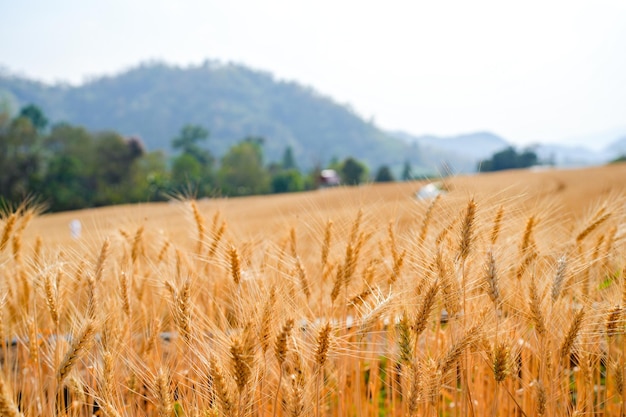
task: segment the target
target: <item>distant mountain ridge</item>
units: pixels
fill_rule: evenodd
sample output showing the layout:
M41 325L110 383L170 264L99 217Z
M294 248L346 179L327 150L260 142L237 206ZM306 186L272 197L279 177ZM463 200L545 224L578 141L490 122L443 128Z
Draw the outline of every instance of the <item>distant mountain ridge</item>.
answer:
M478 162L511 145L503 138L491 132L478 132L446 137L431 135L415 135L399 131L383 131L350 110L349 106L342 105L308 87L289 81L277 80L269 73L251 69L242 65L207 60L203 64L183 68L159 62L144 63L115 75L95 78L77 86L62 84L50 85L0 71L0 111L7 106L17 111L21 106L32 103L40 107L53 123L64 121L84 126L91 130L115 130L126 136L139 136L150 150L161 149L169 151L171 142L184 124L200 124L211 132L207 147L220 157L231 145L248 136L260 136L265 139L264 148L267 161L279 161L287 145L292 148L300 168L307 169L315 165L323 165L333 158L341 159L352 156L365 161L373 172L381 165L391 165L398 174L404 162L410 161L416 174L474 172ZM584 166L604 163L626 152L626 136L600 151L595 151L582 147L542 144L533 147L543 161L551 161L560 166Z
M383 164L399 166L408 158L413 164L419 164L419 156L407 143L389 136L372 124L365 121L349 109L312 89L293 82L277 80L269 73L253 70L241 65L207 61L201 65L182 68L161 63L146 63L116 75L97 78L78 86L49 85L14 76L0 76L0 95L15 106L33 103L41 107L48 118L55 122L65 121L84 126L91 130L115 130L125 135L138 135L150 149L169 149L171 141L185 123L198 124L208 128L211 134L207 145L215 154L221 155L233 144L248 136L260 136L265 138L264 148L267 161L279 160L287 146L292 147L298 163L303 167L326 163L332 158L356 157L367 162L372 170Z

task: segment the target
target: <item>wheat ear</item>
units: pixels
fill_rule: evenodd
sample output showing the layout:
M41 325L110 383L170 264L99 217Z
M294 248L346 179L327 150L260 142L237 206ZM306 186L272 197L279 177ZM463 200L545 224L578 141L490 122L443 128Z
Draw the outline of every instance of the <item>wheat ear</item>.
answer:
M12 230L16 223L18 217L16 213L12 213L6 221L1 239L0 240L0 254L4 250L10 237Z
M611 217L611 213L605 213L606 209L604 208L599 209L594 216L590 224L579 233L576 237L576 242L579 244L590 234L602 224Z
M197 247L196 252L198 255L202 253L205 235L206 227L204 218L201 214L198 208L196 201L192 200L190 203L195 221L198 234L197 239Z
M403 311L402 317L397 326L398 336L398 344L400 352L400 356L399 360L401 363L410 364L413 359L413 343L411 331L410 320L406 312L407 311Z
M106 237L101 248L99 256L97 260L95 269L94 278L96 282L99 282L102 276L103 271L105 262L106 261L110 245L110 239Z
M468 203L465 213L461 228L461 237L459 247L459 258L464 261L469 254L474 240L474 231L476 211L476 204L472 198Z
M310 299L311 295L310 288L306 272L303 266L299 257L296 257L296 273L300 282L303 291L307 299Z
M237 250L234 246L231 246L229 253L230 263L231 275L235 284L239 285L241 278L241 266L239 254Z
M494 246L497 241L498 238L500 233L502 221L504 213L504 207L500 206L498 210L494 219L492 230L490 236L490 240L491 246Z
M528 249L534 246L533 232L536 224L536 220L535 216L530 216L527 220L519 250L520 256L522 257L527 254Z
M225 416L232 416L233 405L227 380L222 369L214 355L211 355L210 360L211 376L214 389L216 393Z
M332 230L333 222L330 220L328 220L325 227L324 238L322 246L321 257L321 264L323 269L328 261L328 257L330 250L331 241L332 235Z
M278 398L280 393L283 373L283 367L287 354L287 340L294 325L294 320L290 318L285 323L276 337L274 345L274 352L279 366L279 377L277 385L276 394L274 399L273 414L275 417L277 414L277 410Z
M92 342L92 337L95 331L95 325L93 321L88 321L83 327L81 331L73 341L69 351L67 352L58 369L57 378L60 385L72 369L75 363L88 348Z
M172 417L174 408L171 395L169 389L169 383L168 378L166 374L162 368L160 368L157 373L156 380L156 392L159 404L158 405L158 412L161 417Z
M565 280L566 272L567 260L564 254L557 260L557 269L554 277L551 294L552 300L553 303L557 301L561 293L562 287Z
M581 309L577 311L565 337L561 345L560 352L560 356L564 361L568 358L573 345L582 325L585 314L585 310Z
M9 392L2 376L0 376L0 415L8 417L23 417L23 415L15 404Z
M436 299L437 294L439 290L439 285L437 281L434 281L425 294L420 305L416 318L412 327L414 331L416 342L422 332L426 329L430 315L434 307Z
M484 274L487 289L487 293L497 311L501 303L501 298L498 281L498 275L496 265L495 257L492 250L489 250Z
M541 302L536 285L535 278L533 274L529 287L530 298L529 302L530 316L535 326L536 331L541 337L545 336L547 331L546 329L544 316L541 310Z
M437 203L441 199L441 194L438 194L432 201L429 205L424 215L418 238L420 245L425 241L432 216L432 214Z

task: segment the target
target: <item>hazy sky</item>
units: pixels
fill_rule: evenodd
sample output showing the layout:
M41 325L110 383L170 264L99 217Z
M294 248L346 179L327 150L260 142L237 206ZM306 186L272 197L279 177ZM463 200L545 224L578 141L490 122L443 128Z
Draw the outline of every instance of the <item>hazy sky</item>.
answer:
M290 0L197 0L53 0L0 0L0 64L10 71L48 81L81 82L85 77L115 73L146 60L159 59L180 65L199 64L207 58L237 62L274 73L279 78L299 81L342 103L349 103L363 118L372 119L382 128L446 135L487 129L517 143L572 140L580 142L597 133L595 144L626 134L626 0L523 0L416 0L410 1L324 0L306 1Z

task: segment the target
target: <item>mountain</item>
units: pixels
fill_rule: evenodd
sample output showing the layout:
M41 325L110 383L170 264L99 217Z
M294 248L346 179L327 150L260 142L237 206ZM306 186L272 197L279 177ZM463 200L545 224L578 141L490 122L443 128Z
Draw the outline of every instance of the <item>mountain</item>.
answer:
M40 107L52 122L63 121L84 126L91 130L114 130L128 136L139 136L150 150L160 149L169 150L171 141L185 124L199 124L211 131L207 147L217 155L221 155L233 144L248 136L260 136L265 139L264 148L267 161L279 161L287 146L291 146L300 168L326 163L333 157L341 159L347 156L353 156L366 162L372 170L383 164L399 167L408 159L413 164L419 164L418 153L414 146L384 133L374 125L365 121L346 106L339 104L311 88L289 81L277 80L270 74L235 64L207 61L201 65L182 68L158 62L145 63L115 75L96 78L77 86L59 84L49 85L21 77L0 73L0 100L17 111L21 106L33 103Z
M494 153L511 146L506 140L490 132L479 132L446 137L427 135L415 136L404 131L387 132L392 136L418 146L423 156L422 163L428 166L428 160L434 162L437 170L445 170L449 169L453 172L475 172L478 161L490 158Z
M626 136L624 136L610 144L605 148L605 152L609 153L615 156L616 157L624 155L626 155Z
M569 168L580 167L604 164L611 159L611 153L606 151L599 151L591 149L585 146L571 146L555 144L539 144L532 147L541 161L553 164L559 167L565 167Z
M0 111L8 108L16 113L21 106L33 103L40 107L53 123L63 121L84 126L91 130L116 130L125 136L139 136L149 149L170 151L170 143L185 124L199 124L211 131L207 147L218 156L223 155L230 146L248 136L263 136L266 161L279 161L287 147L291 147L300 168L307 169L317 164L324 165L334 158L355 157L367 163L373 172L382 164L390 165L397 174L408 159L415 174L475 172L478 162L511 145L504 139L490 132L481 132L445 137L430 135L417 136L401 131L385 132L353 112L348 105L343 105L309 87L294 82L277 79L269 73L252 69L237 64L206 61L201 65L185 67L174 66L159 62L144 63L114 75L95 78L76 86L61 84L50 85L11 74L0 67ZM626 136L601 150L591 150L586 146L569 146L542 144L533 147L542 161L552 161L558 166L580 166L602 164L626 152ZM584 144L597 142L588 138Z

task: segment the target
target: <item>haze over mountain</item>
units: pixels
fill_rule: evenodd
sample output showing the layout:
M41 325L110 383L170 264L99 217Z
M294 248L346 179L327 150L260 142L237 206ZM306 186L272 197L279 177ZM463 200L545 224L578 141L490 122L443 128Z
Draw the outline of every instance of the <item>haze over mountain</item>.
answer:
M401 165L407 158L416 164L419 158L405 142L388 136L373 125L363 120L346 106L341 105L310 88L292 82L277 80L269 73L252 70L240 65L206 61L203 65L182 68L154 62L141 65L114 76L101 77L77 86L49 85L14 76L0 76L0 91L15 107L33 103L41 107L46 115L54 122L64 121L82 125L92 130L113 129L125 135L139 135L149 149L169 149L171 141L184 124L200 124L211 131L208 147L219 156L234 143L248 136L262 136L265 140L264 147L267 161L279 159L287 146L291 146L299 163L304 166L327 163L332 157L343 158L350 155L365 160L373 169L382 164Z
M454 172L474 172L477 162L511 145L503 138L489 132L478 132L443 138L433 135L417 136L402 132L384 132L371 122L364 120L347 105L342 105L311 88L293 82L276 79L272 74L235 64L206 60L202 65L185 67L172 66L159 62L145 63L115 75L96 78L77 86L59 84L51 85L0 72L0 102L16 111L23 105L33 103L40 107L53 123L64 121L85 126L92 130L114 130L128 136L139 136L150 149L169 150L171 141L184 124L200 124L211 131L208 147L218 156L224 153L231 145L248 136L260 136L265 139L264 148L267 162L279 160L286 147L291 146L301 168L309 168L317 164L323 165L333 158L355 157L366 162L372 171L384 164L393 166L397 171L408 160L418 174L446 170ZM604 152L593 152L586 149L541 145L536 148L540 157L565 165L586 165L604 162L623 149L615 144Z

